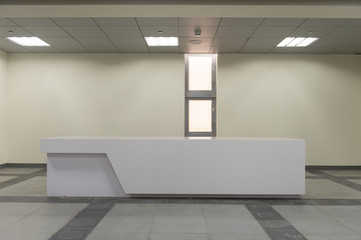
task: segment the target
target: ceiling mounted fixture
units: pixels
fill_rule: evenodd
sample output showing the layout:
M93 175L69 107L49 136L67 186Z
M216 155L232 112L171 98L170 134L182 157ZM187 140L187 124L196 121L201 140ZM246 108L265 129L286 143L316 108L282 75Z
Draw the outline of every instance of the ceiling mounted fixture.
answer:
M176 37L145 37L145 39L147 43L148 46L178 46L178 38Z
M8 37L7 39L19 45L24 46L35 47L39 47L50 46L49 44L40 39L36 37Z
M194 32L195 36L200 37L201 35L201 29L195 29Z
M319 39L320 38L308 37L287 37L276 46L279 47L304 47L308 46Z
M190 40L188 43L192 45L198 45L202 44L202 40Z

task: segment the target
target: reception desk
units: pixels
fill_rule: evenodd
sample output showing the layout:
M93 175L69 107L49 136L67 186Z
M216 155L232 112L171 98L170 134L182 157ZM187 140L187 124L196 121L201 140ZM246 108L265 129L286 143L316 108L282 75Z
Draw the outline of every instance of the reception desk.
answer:
M305 141L300 139L238 138L117 138L59 137L41 139L41 151L47 154L47 196L97 196L104 197L155 196L238 196L269 195L276 196L298 196L305 193Z

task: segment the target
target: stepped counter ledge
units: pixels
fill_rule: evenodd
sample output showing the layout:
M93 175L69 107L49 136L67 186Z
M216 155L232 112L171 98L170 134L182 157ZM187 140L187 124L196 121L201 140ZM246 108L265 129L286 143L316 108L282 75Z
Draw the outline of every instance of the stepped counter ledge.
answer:
M224 197L261 196L283 197L287 196L298 197L305 193L305 140L300 139L272 138L209 138L205 137L189 138L125 138L57 137L41 139L41 151L47 154L47 195L74 197L80 196L99 197L165 196L220 196Z

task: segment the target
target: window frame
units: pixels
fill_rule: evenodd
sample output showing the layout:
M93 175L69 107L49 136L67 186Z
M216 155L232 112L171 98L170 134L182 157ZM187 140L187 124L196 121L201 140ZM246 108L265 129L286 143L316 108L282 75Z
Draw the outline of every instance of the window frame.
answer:
M185 126L185 137L198 136L208 136L215 137L217 132L216 125L217 121L216 120L217 115L216 114L216 106L217 74L217 54L185 54ZM212 90L188 90L189 86L189 57L204 57L212 57L212 72L211 76L212 86ZM189 132L189 100L212 100L212 132Z

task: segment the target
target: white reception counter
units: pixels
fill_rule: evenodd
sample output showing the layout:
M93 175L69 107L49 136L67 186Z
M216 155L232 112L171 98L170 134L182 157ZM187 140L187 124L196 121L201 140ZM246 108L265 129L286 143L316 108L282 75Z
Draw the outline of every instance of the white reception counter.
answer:
M252 195L288 196L305 194L305 141L300 139L221 138L78 138L60 137L41 139L41 151L47 154L47 169L48 173L47 196L111 196L156 195L215 195L219 196Z

